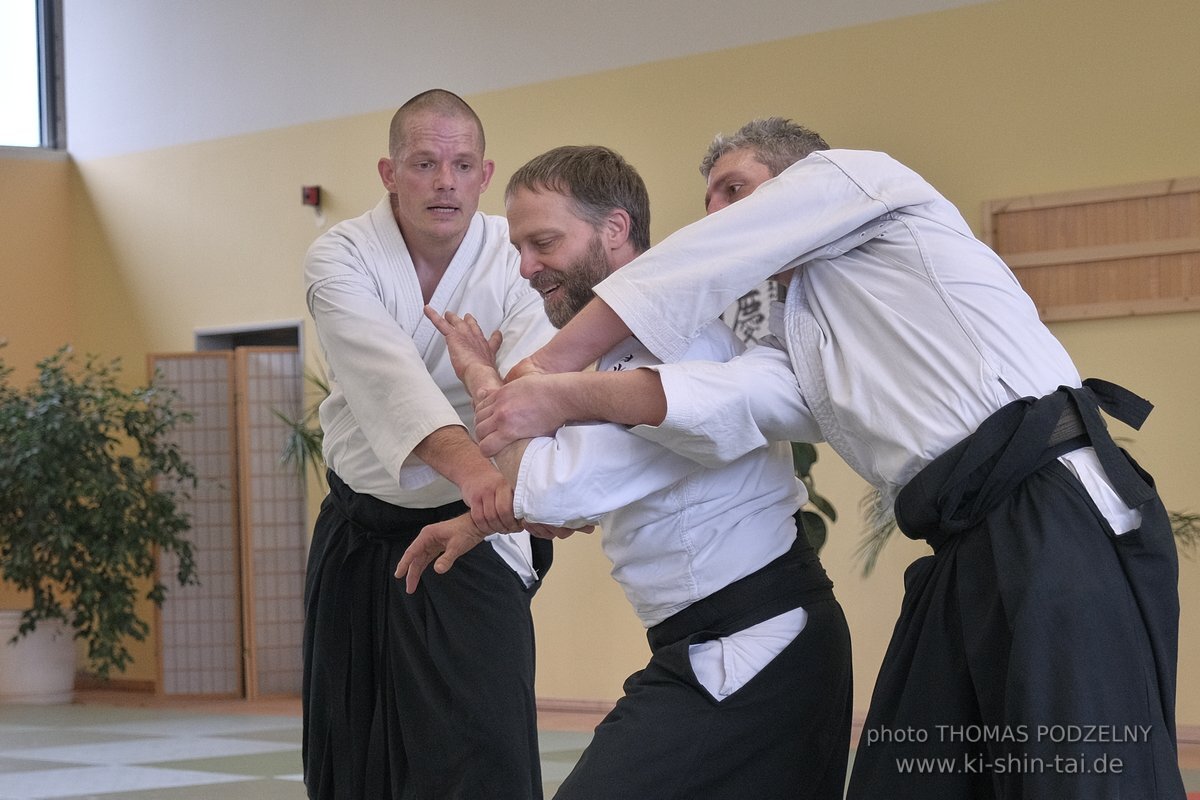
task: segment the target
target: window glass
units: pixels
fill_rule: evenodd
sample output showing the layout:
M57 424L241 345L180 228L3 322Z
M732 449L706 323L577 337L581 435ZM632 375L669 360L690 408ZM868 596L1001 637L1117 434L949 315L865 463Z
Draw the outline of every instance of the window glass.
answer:
M41 143L37 6L36 0L0 0L0 145L39 147Z

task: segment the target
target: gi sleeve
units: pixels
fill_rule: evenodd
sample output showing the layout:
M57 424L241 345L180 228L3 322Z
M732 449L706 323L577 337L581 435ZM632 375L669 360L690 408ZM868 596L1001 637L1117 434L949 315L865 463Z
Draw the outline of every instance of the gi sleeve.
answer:
M353 266L362 259L354 245L343 237L326 236L314 243L306 258L306 274L309 278L307 302L330 368L357 423L382 464L398 482L402 465L420 441L439 428L463 423L432 378L410 335L387 311L371 278Z
M777 441L819 442L824 439L812 413L802 398L786 352L767 344L761 344L726 362L693 361L650 367L659 373L667 402L667 416L658 426L639 425L629 429L633 433L709 468L727 465L752 451Z
M941 195L916 174L884 154L858 151L825 151L812 154L760 186L751 195L680 230L601 282L595 290L651 352L665 362L679 362L696 333L738 298L770 276L815 259L836 257L871 239L881 224L880 218L900 208L942 201Z
M514 489L514 511L517 517L547 524L577 528L587 524L596 524L606 514L629 505L674 484L701 469L699 465L649 441L631 434L625 427L609 423L567 425L552 437L539 437L529 441L522 459Z

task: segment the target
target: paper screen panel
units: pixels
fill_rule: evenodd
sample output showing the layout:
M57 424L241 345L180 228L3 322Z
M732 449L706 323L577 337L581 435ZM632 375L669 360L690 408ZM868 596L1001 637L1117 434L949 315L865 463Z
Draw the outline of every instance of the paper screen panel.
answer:
M299 693L302 679L303 593L307 540L304 515L304 485L293 467L281 463L281 454L288 426L274 413L278 411L293 419L300 416L303 389L302 366L296 349L247 347L236 349L240 388L238 413L239 423L240 484L243 497L242 512L248 605L247 629L250 652L247 696Z
M161 687L166 694L199 695L241 695L243 690L236 463L234 433L232 356L229 352L151 356L151 367L161 370L165 384L180 392L182 408L192 413L193 421L178 428L175 437L185 458L194 466L199 482L183 506L192 521L188 536L194 547L198 585L172 585L159 615ZM159 567L163 581L171 583L178 564L171 555L162 555Z

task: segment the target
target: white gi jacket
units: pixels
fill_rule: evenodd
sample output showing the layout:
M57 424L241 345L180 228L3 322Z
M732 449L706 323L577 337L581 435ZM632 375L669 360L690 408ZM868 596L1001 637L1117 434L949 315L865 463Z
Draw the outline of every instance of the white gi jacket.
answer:
M470 399L452 369L444 339L423 315L423 298L412 261L386 195L372 211L334 226L311 245L305 260L306 300L325 354L331 393L320 407L325 462L351 489L406 508L433 508L462 498L456 486L412 454L413 448L436 428L460 424L473 434L474 417ZM510 242L505 219L477 213L429 304L440 312L473 313L484 331L501 330L505 339L498 358L503 370L544 344L555 333L544 313L541 298L519 274L519 257ZM514 554L503 549L521 544L528 553L527 533L493 542L512 565Z
M803 485L795 478L790 449L784 442L757 449L717 469L709 469L629 432L625 426L606 423L566 425L553 436L532 439L525 450L513 495L517 516L554 525L600 524L603 529L602 548L613 564L612 573L647 628L680 610L766 565L789 550L795 538L794 513L807 498ZM721 322L712 322L701 329L684 354L685 359L727 360L742 350L742 343ZM660 363L632 336L599 360L598 370L622 370Z
M920 176L883 153L835 150L814 153L758 187L752 195L677 232L602 282L595 291L663 361L677 361L701 326L762 280L795 266L783 316L773 326L787 353L760 347L730 364L699 368L692 364L659 368L668 398L668 418L660 428L638 427L635 431L706 463L721 463L772 438L828 442L856 472L880 490L888 507L901 487L927 463L972 432L984 418L1015 398L1048 394L1061 385L1080 386L1080 377L1066 351L1039 319L1034 305L1005 264L974 236L958 211ZM714 379L743 390L736 392L715 389Z

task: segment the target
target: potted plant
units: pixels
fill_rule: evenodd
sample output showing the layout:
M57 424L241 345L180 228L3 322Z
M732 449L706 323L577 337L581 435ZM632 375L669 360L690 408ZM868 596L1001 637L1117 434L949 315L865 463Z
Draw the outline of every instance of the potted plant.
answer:
M0 358L0 577L28 598L14 640L48 624L60 624L85 644L85 667L103 679L126 668L131 658L127 641L146 639L150 625L136 613L142 596L161 606L167 588L157 575L158 553L172 552L178 560L177 580L182 584L194 582L192 545L183 537L190 525L178 502L195 483L194 473L169 435L189 415L176 409L176 394L153 383L127 391L118 383L119 361L102 362L92 355L79 360L67 346L37 364L38 377L22 389L11 384L12 369ZM0 656L12 647L3 641Z

